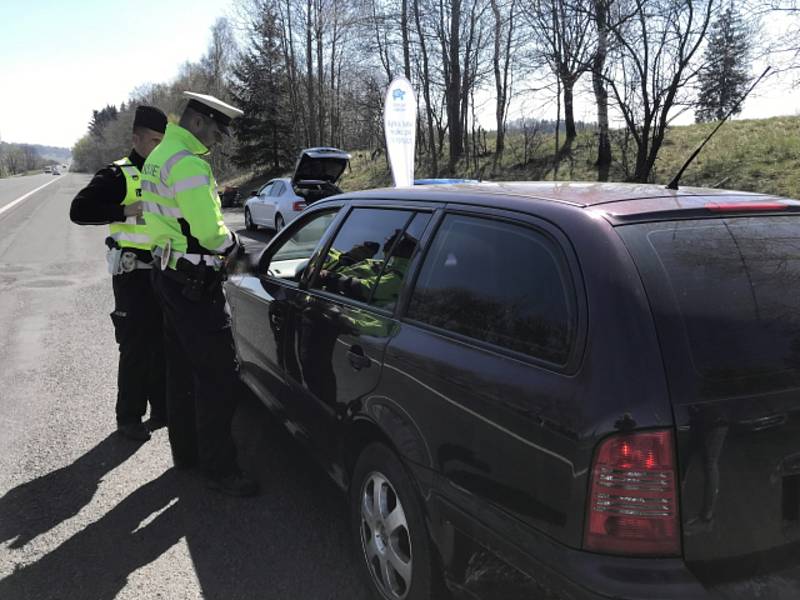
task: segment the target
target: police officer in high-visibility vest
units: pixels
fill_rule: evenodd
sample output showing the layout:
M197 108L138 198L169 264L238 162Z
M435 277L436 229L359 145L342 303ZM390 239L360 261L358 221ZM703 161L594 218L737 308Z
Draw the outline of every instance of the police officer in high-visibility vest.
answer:
M139 442L150 439L150 431L166 425L166 386L163 353L163 316L153 291L150 279L152 241L145 228L142 214L140 171L146 158L163 137L168 118L160 109L150 106L140 106L136 109L133 124L133 148L129 155L98 171L89 184L76 195L70 207L70 220L80 225L109 224L109 235L106 239L107 253L116 307L111 315L119 348L118 383L116 414L118 432L125 437ZM150 418L146 425L141 422L150 401Z
M239 470L231 428L239 380L229 314L222 288L224 270L242 251L237 238L224 224L215 180L208 162L202 158L227 132L231 120L242 114L240 110L209 95L185 92L189 100L178 124L168 124L163 140L147 159L141 173L145 221L154 241L155 264L153 284L164 311L168 373L168 429L174 464L178 469L199 465L207 479L210 488L235 496L248 496L258 493L258 484ZM194 384L193 396L182 386L188 372Z

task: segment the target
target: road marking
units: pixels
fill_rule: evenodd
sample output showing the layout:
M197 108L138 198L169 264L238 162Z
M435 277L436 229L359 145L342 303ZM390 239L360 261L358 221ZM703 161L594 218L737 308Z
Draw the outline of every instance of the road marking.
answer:
M61 177L52 180L33 190L14 200L8 204L0 208L0 215L11 208L20 203L35 193L39 191L45 187L59 180Z

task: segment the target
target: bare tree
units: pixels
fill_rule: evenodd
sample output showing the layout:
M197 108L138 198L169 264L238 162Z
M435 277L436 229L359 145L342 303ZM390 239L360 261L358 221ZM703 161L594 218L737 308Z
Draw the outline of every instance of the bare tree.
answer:
M218 18L211 28L211 39L206 54L201 60L201 66L206 71L208 81L207 88L208 92L219 97L227 97L227 80L230 75L232 63L237 52L237 47L231 26L226 18Z
M592 48L592 30L590 13L584 9L580 0L534 0L526 7L525 14L538 39L540 51L552 71L557 78L564 104L565 142L557 153L562 154L569 152L572 142L577 135L574 114L574 88L581 75L591 68Z
M496 121L496 138L495 153L492 168L492 174L496 172L498 164L502 159L505 146L506 115L510 98L512 45L514 41L515 33L517 0L512 0L501 6L497 0L491 0L491 4L494 21L494 49L492 62L493 66L496 97L495 115Z
M639 182L648 181L669 124L677 108L688 106L688 86L696 77L700 67L696 55L706 36L718 0L632 0L618 7L609 25L609 30L617 45L618 57L613 71L607 79L615 98L617 107L635 144L636 156L633 180Z

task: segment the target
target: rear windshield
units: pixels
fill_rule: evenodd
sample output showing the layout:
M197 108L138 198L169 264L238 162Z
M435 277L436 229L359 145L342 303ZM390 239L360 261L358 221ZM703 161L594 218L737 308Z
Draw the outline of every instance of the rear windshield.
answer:
M678 355L665 357L668 363L679 364L691 371L699 394L706 398L776 391L800 386L800 217L758 217L637 224L617 228L638 266L654 311L664 352Z

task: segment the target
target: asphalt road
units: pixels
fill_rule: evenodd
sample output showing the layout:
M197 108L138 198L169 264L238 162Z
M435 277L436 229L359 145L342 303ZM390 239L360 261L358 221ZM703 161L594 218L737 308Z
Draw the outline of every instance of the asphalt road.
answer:
M45 174L0 180L0 511L0 599L182 599L186 598L255 599L364 599L368 597L356 574L355 554L349 541L344 498L328 479L244 388L233 427L242 465L263 484L261 497L235 500L206 490L196 474L172 470L166 430L158 430L151 441L140 445L116 436L114 412L117 349L109 316L114 300L104 258L105 227L79 227L68 222L69 201L90 177L70 173L56 177ZM226 212L226 222L237 231L244 227L240 208ZM10 207L10 203L45 184L44 188ZM259 232L253 239L264 243L267 234Z

